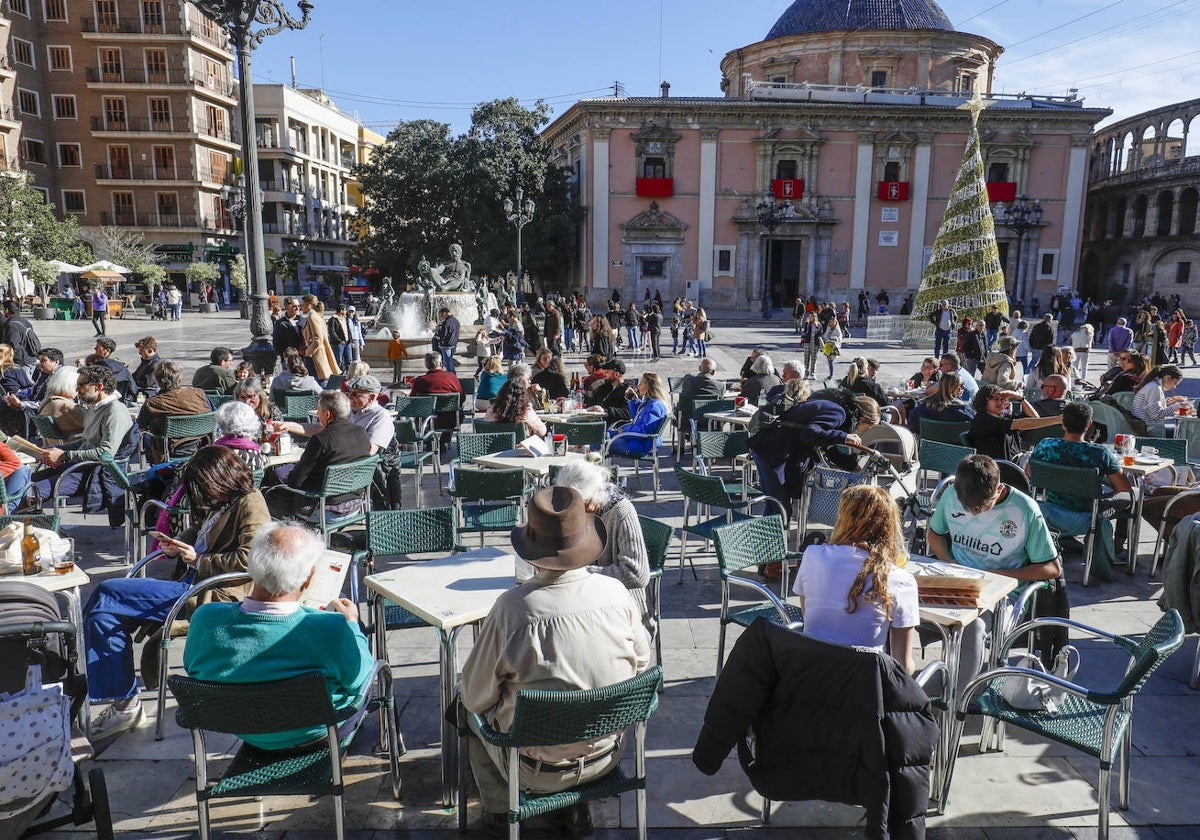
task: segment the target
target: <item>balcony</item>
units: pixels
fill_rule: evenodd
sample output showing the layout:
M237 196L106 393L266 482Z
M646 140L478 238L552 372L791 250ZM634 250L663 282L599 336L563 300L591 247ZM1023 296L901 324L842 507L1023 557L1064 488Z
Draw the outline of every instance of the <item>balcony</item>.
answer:
M175 169L167 170L145 165L135 166L127 165L121 166L94 164L95 179L100 180L164 181L191 180L190 173L185 173L182 177Z
M101 224L105 226L133 227L138 226L135 213L112 213L105 211L101 211Z
M182 64L165 70L146 72L140 69L132 68L123 68L113 71L107 71L93 67L85 68L85 78L88 83L97 84L106 84L111 83L126 84L173 85L186 85L192 83Z
M195 133L194 129L184 119L164 120L153 120L142 117L132 117L126 116L125 120L107 119L94 115L91 119L91 131L96 132L129 132L179 134Z
M182 24L177 20L165 20L152 23L144 23L137 19L123 20L117 20L109 18L81 18L82 32L88 34L156 35L184 35Z

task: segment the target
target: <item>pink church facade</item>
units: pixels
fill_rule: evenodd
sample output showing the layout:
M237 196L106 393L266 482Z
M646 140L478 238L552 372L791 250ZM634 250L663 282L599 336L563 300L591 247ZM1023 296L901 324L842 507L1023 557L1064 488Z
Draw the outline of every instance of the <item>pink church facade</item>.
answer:
M1086 107L1075 97L991 96L989 80L1002 48L981 37L953 31L935 4L926 0L903 0L881 17L871 3L855 0L833 12L818 0L797 0L762 42L729 52L721 62L723 97L670 97L610 98L579 100L545 130L571 172L584 221L577 227L568 288L584 289L597 301L618 290L626 302L657 291L667 300L685 294L711 309L760 311L764 292L772 308L790 309L796 297L843 300L887 289L896 303L906 290L916 290L965 148L971 117L961 106L977 90L992 104L979 119L989 196L1001 203L1023 194L1041 201L1042 222L1020 238L998 218L997 232L1006 279L1045 300L1058 286L1074 286L1087 184L1089 146L1094 126L1110 112ZM785 217L769 234L758 216L762 201L780 205Z

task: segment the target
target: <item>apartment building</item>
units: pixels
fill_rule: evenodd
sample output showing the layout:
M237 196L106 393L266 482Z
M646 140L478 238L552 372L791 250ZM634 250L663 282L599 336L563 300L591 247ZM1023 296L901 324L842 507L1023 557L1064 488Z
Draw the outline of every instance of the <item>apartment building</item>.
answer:
M352 174L358 155L360 127L355 119L341 112L322 91L298 89L282 85L254 85L256 139L260 185L263 192L263 227L265 247L278 254L294 249L303 249L305 256L297 278L269 278L270 286L280 292L317 291L321 284L332 287L345 278L355 237L351 224L356 212L351 194Z
M7 154L33 175L33 184L64 214L74 215L83 227L115 226L137 231L162 254L165 269L178 281L189 262L208 257L224 264L240 247L240 236L219 195L240 147L234 112L237 104L232 55L222 29L182 0L4 0L2 10L7 24L0 24L10 70L0 70L0 92L13 85L12 98L4 96L0 127ZM19 144L9 145L14 120L19 130Z
M15 117L13 107L16 85L16 73L9 50L11 25L5 14L4 6L0 4L0 171L16 170L20 137L20 124Z

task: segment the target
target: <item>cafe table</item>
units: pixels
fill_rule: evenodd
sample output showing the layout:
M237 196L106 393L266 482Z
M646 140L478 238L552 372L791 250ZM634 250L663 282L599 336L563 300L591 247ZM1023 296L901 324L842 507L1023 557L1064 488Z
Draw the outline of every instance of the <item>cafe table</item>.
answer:
M1127 565L1127 574L1134 575L1140 536L1140 527L1144 496L1144 485L1146 476L1163 469L1174 466L1174 459L1159 456L1149 457L1137 454L1132 465L1124 465L1122 453L1114 453L1123 473L1130 479L1135 491L1133 495L1132 518L1129 528L1128 542L1129 550L1129 561Z
M744 428L748 427L757 411L757 407L744 406L730 411L706 412L704 416L709 425L710 429L717 425L729 425Z
M495 469L523 469L527 479L537 480L548 476L551 466L562 466L573 461L586 459L587 453L569 452L564 455L555 455L533 456L525 454L519 454L519 450L506 450L502 452L479 456L472 459L471 463Z
M385 608L390 601L411 612L438 632L441 691L440 704L443 802L447 808L455 806L458 762L458 739L455 725L446 721L446 711L453 702L459 673L457 639L460 629L485 618L500 595L516 585L514 555L493 546L410 564L365 577L365 582L375 595L374 604L375 650L378 657L387 660Z
M993 650L998 649L997 639L1002 635L1005 610L993 609L1021 584L1017 579L984 570L971 570L979 573L983 579L982 588L974 606L966 606L932 603L924 593L918 606L921 621L936 625L945 635L943 658L946 664L946 708L941 713L938 754L930 787L932 797L942 811L948 794L944 770L958 745L951 742L955 729L952 724L958 701L958 681L962 638L966 627L991 610ZM939 561L933 558L913 556L905 568L916 575Z

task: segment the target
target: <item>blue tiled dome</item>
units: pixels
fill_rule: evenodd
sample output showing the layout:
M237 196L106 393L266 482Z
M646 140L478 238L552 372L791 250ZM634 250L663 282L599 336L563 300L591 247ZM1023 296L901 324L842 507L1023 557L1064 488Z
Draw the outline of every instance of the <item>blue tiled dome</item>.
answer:
M766 40L818 32L849 30L943 30L954 31L953 25L934 0L796 0L780 17L767 35Z

